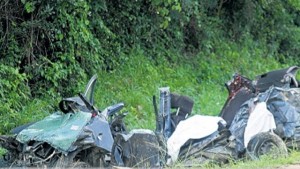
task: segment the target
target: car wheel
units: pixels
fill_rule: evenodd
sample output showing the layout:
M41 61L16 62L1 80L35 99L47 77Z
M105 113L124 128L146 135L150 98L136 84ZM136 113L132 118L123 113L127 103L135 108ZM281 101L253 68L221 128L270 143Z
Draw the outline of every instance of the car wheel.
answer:
M286 157L288 154L287 148L283 140L277 135L273 133L269 132L262 132L252 137L247 146L247 154L250 158L251 159L256 160L260 158L260 157L264 155L268 155L274 157L274 158L279 157Z

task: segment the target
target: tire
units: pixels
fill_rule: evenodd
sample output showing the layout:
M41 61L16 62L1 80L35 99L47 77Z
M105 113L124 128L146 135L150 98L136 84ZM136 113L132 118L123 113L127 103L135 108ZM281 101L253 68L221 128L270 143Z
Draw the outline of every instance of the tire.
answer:
M12 164L4 160L2 156L0 159L0 168L9 168L13 165Z
M112 149L112 153L111 162L112 166L130 167L137 168L159 168L161 159L160 158L160 153L161 147L160 149L159 144L156 135L147 133L134 133L134 134L130 136L127 140L121 135L117 135L114 142Z
M283 140L277 135L273 133L269 132L262 132L252 137L247 146L247 156L249 156L251 160L256 160L263 156L264 155L269 155L273 157L274 158L282 157L286 157L288 154L287 148Z

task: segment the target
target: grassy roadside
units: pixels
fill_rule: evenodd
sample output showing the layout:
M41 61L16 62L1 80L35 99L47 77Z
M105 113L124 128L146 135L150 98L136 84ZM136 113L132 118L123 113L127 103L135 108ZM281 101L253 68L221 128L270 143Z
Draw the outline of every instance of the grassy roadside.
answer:
M98 87L96 94L96 103L99 108L103 108L107 106L121 101L125 103L126 109L129 113L126 118L129 128L147 128L154 129L155 120L152 102L152 95L158 96L158 88L161 87L169 86L171 91L191 97L194 101L194 106L192 114L218 115L227 98L227 91L224 85L231 77L234 73L240 73L250 78L254 78L255 76L271 70L289 67L290 65L281 65L275 60L271 58L265 58L258 56L239 55L234 51L228 54L235 55L227 58L213 55L210 57L199 56L195 58L191 58L184 61L180 64L176 64L169 61L161 59L158 64L148 59L144 56L143 51L135 50L130 53L130 60L123 59L122 66L118 70L110 72L99 72Z
M263 157L264 158L254 161L242 161L235 163L231 163L227 165L220 167L215 167L217 168L236 169L240 168L247 169L272 169L289 165L294 164L299 164L300 160L300 152L295 151L291 151L293 152L290 152L288 157L284 158L283 157L281 158Z
M203 60L192 60L184 62L181 65L172 63L167 60L160 60L160 65L148 59L144 56L142 51L136 50L131 53L130 60L123 59L122 66L117 70L109 72L99 72L95 99L96 105L99 109L103 109L108 106L120 102L125 102L125 107L124 111L130 112L126 118L126 123L129 129L138 128L143 128L154 129L155 123L155 118L152 105L152 95L158 96L158 87L169 86L172 92L176 92L191 97L195 102L192 114L218 115L227 97L227 92L223 84L230 79L233 73L238 72L253 79L255 75L271 70L281 68L285 68L289 65L282 65L269 58L254 57L240 57L240 54L234 59L213 56L210 58L203 58ZM279 166L296 162L300 157L300 153L296 152L292 152L288 158L278 160L264 159L257 161L247 161L233 162L224 166L204 166L208 168L258 168ZM37 120L44 116L48 115L55 108L51 107L48 103L55 105L58 99L52 99L40 101L34 101L23 109L24 112L20 112L25 122ZM0 154L4 152L0 148Z
M221 165L212 164L200 165L196 167L190 167L193 168L214 169L241 169L239 168L246 169L265 169L284 168L287 166L295 164L300 164L300 152L298 151L294 151L290 152L288 157L284 158L272 158L267 156L255 161L248 160L240 161L233 161L227 164ZM1 156L5 153L5 149L0 148L0 156ZM182 164L177 164L174 168L186 168L180 165Z
M284 168L287 166L295 164L296 165L300 165L300 152L295 151L291 151L288 157L273 158L273 157L268 156L264 156L261 158L257 160L252 160L242 159L238 161L232 161L226 164L221 164L223 165L210 163L208 164L195 164L195 166L189 168L193 168L214 169L267 169ZM174 166L176 167L169 167L172 168L186 168L180 163L179 163Z

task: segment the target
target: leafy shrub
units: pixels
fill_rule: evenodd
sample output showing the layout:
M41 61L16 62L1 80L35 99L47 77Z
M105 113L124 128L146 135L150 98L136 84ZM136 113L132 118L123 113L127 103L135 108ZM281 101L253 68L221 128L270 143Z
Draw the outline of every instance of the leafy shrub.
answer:
M0 120L1 126L0 131L8 131L5 129L11 128L11 127L16 125L18 117L18 113L17 112L21 110L23 106L23 104L27 103L29 99L29 90L28 86L25 85L26 77L24 74L20 74L18 70L9 66L4 65L0 63L0 95L1 99L0 106L1 104L0 112L1 116Z
M157 93L157 88L166 85L179 92L192 96L196 100L195 113L218 114L226 96L223 83L229 79L232 73L239 72L250 77L267 70L299 64L300 22L298 1L238 0L234 1L216 0L193 1L187 0L147 0L137 1L129 0L125 1L117 0L92 1L84 0L58 0L54 1L30 0L18 0L16 1L0 1L0 41L1 85L0 94L6 98L1 100L3 109L2 117L19 118L15 123L21 123L29 120L35 105L39 105L42 109L37 111L46 113L45 109L52 109L59 98L71 96L80 90L90 76L95 73L99 74L105 88L101 88L103 95L100 105L108 105L112 102L124 100L130 104L128 110L133 112L129 120L133 124L139 119L145 119L139 125L147 127L154 124L146 122L146 117L154 120L151 105L151 95ZM6 124L3 131L18 124Z

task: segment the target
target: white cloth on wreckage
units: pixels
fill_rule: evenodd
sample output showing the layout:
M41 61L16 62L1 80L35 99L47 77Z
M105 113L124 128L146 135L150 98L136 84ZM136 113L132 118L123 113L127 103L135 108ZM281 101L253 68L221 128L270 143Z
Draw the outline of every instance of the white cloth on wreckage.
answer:
M221 117L213 116L195 115L193 116L188 118L180 122L176 128L176 129L169 139L167 141L168 154L170 155L172 163L173 162L177 160L180 149L189 139L199 139L208 136L218 130L218 122L220 121L224 121Z
M257 134L261 132L266 132L276 128L276 126L273 114L267 109L267 106L265 102L260 102L258 103L257 103L253 111L251 112L250 113L246 128L245 127L244 138L244 145L246 148L251 138Z

